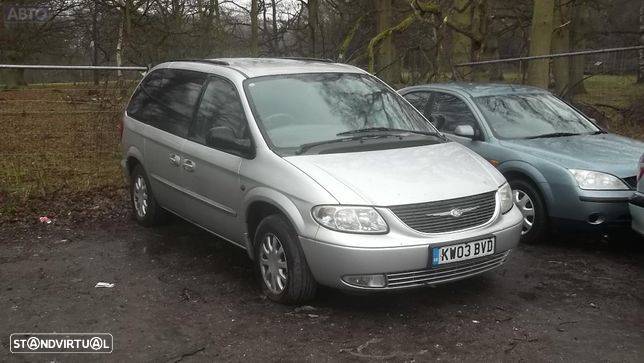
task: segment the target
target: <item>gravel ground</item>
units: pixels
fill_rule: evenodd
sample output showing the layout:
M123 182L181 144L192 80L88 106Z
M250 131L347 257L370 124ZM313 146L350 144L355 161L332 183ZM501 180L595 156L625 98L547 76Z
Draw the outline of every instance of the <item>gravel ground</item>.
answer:
M244 251L231 246L180 220L164 228L146 229L123 217L108 220L68 225L61 223L24 225L16 223L0 224L0 361L73 360L88 356L70 355L10 355L8 339L11 332L108 332L114 335L114 353L90 358L124 361L300 360L413 360L640 361L644 358L644 240L635 236L602 241L586 237L562 236L535 246L521 246L512 253L506 265L482 276L456 283L395 294L353 295L322 288L316 300L305 306L280 306L262 296L252 275L251 265ZM93 288L100 281L116 283L113 288Z

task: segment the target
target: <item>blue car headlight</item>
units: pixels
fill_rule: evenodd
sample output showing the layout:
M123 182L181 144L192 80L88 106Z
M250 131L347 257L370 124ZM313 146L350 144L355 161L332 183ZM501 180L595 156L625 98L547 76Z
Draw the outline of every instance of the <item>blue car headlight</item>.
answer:
M629 188L622 180L617 177L610 174L595 171L572 169L568 169L573 175L579 187L585 190L628 190Z

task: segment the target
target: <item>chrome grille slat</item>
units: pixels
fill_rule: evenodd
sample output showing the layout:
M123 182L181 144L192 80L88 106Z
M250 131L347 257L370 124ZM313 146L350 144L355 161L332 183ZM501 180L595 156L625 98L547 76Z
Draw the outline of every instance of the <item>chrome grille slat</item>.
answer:
M450 220L446 220L438 222L430 221L425 221L429 217L424 217L425 219L409 219L407 220L410 224L416 222L417 225L430 224L436 225L445 224L461 223L466 222L469 220L476 219L485 218L485 211L483 211L482 215L476 215L464 217L457 218L453 218ZM494 209L486 211L489 213L493 213Z
M457 264L453 266L443 267L421 270L387 274L388 287L404 287L430 284L434 284L453 279L487 271L502 265L506 261L509 251L505 252L483 258L473 262Z
M496 207L496 193L494 191L477 195L433 202L393 206L388 207L401 221L411 228L424 233L439 233L456 231L481 225L486 223L493 217ZM467 209L465 208L478 207L475 210L463 213L461 217L454 217L450 215L442 216L432 216L429 214L434 214L448 212L454 209Z
M403 277L415 274L423 274L431 272L435 272L438 273L446 271L451 271L457 269L467 268L485 262L495 261L507 258L507 253L505 252L473 260L467 261L468 260L458 263L454 263L451 267L449 264L428 269L393 273L388 274L393 278Z
M415 214L417 215L411 214L413 215L405 216L405 217L408 221L412 222L413 221L419 221L426 220L428 217L423 214L421 215ZM488 207L484 207L480 208L480 212L494 212L495 208L495 206L490 206ZM479 215L475 215L469 216L466 215L460 218L471 217L475 217ZM455 221L458 219L451 219ZM404 215L400 215L399 217L403 216Z
M472 260L466 260L461 262L457 262L452 264L442 265L435 267L427 269L408 271L389 273L388 276L395 277L430 272L441 272L449 270L453 270L457 268L461 268L480 264L481 263L488 262L491 260L504 259L508 257L510 250Z
M465 266L448 270L438 271L425 270L414 275L408 276L398 276L389 278L388 282L393 283L406 282L428 278L434 279L455 274L462 272L471 271L474 269L482 268L488 266L497 264L503 262L504 257L500 257L495 259L491 259L477 264Z

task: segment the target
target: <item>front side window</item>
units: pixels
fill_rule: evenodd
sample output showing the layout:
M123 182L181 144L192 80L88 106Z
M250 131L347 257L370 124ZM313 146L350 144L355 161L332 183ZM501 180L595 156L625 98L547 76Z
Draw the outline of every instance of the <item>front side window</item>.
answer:
M199 72L174 69L159 69L149 74L143 81L133 96L127 111L129 115L140 121L182 137L187 136L189 126L206 76Z
M193 128L191 131L191 139L205 145L208 134L224 128L231 131L234 136L238 139L246 138L247 132L247 124L242 105L235 87L230 83L222 79L217 78L213 78L208 82L197 111Z
M474 130L478 133L480 129L475 117L467 104L462 100L456 96L446 93L434 92L433 101L431 108L431 119L435 126L441 131L449 133L453 133L457 126L462 125L467 125L472 126Z
M404 98L413 105L416 109L422 113L427 117L428 115L425 113L427 104L429 100L431 94L429 92L419 91L408 93L404 95Z
M520 94L477 97L475 101L495 135L501 139L533 138L537 137L560 136L595 133L601 131L589 121L585 119L563 101L548 93L538 93L536 94Z
M258 122L268 143L280 154L300 154L310 145L323 144L333 147L347 145L339 141L350 141L358 138L363 139L369 137L371 142L382 140L387 142L387 148L403 147L408 138L427 138L430 134L435 136L431 139L436 142L437 131L415 110L402 100L401 96L392 91L374 77L362 74L344 73L323 73L319 74L301 74L261 77L245 80L246 93L252 106L255 118ZM398 138L388 137L395 134Z

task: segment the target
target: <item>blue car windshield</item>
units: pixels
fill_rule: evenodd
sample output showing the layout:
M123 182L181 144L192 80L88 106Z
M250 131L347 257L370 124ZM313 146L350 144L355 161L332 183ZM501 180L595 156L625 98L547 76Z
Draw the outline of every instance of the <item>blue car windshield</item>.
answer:
M406 131L415 138L428 138L422 134L439 135L437 130L399 95L372 76L362 74L342 73L317 73L315 74L297 74L252 78L245 81L246 93L252 106L255 118L263 128L265 138L275 148L288 154L307 145L327 143L331 146L342 145L335 141L372 133L381 134L400 134Z
M488 124L497 138L504 139L532 138L552 134L588 134L600 131L597 127L578 113L571 107L551 94L545 93L536 94L517 94L476 97L475 101Z

